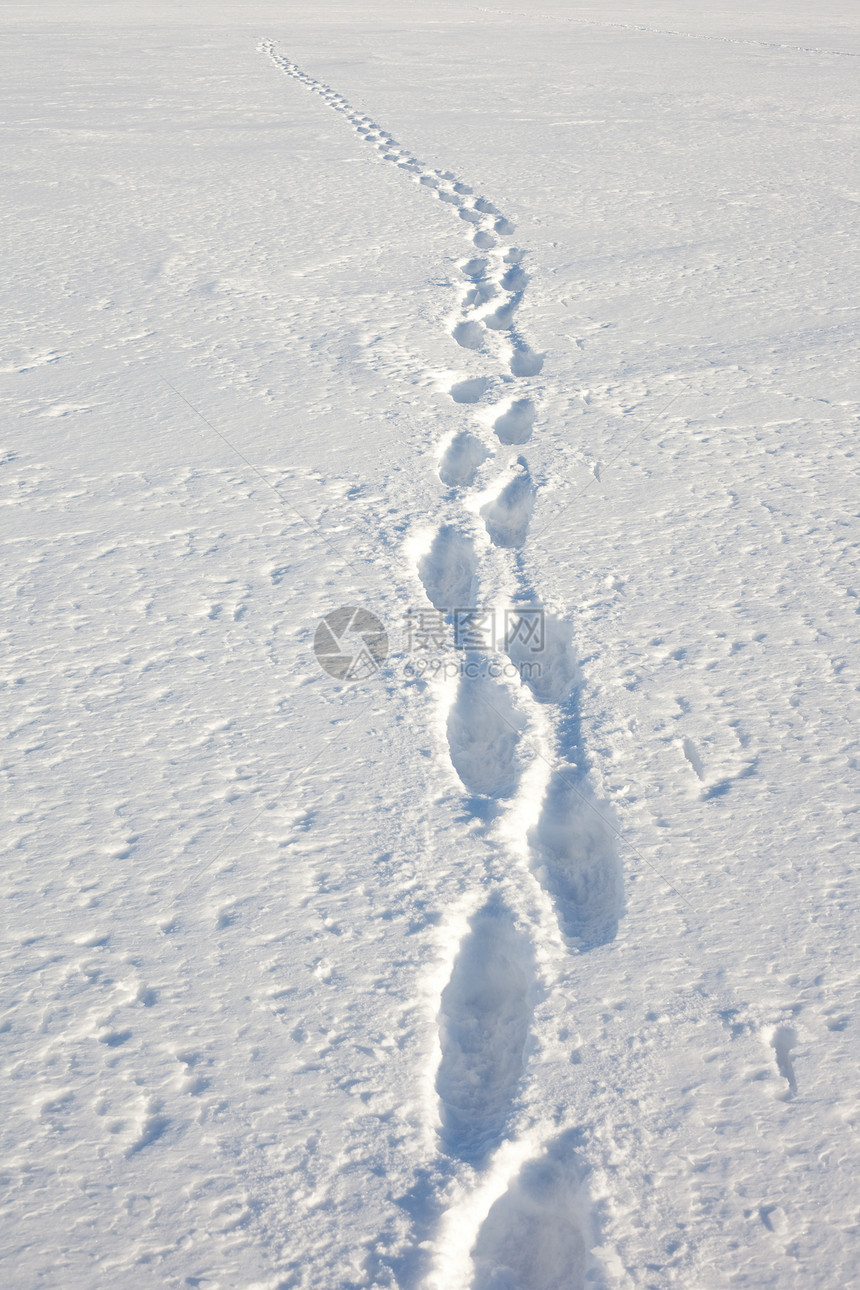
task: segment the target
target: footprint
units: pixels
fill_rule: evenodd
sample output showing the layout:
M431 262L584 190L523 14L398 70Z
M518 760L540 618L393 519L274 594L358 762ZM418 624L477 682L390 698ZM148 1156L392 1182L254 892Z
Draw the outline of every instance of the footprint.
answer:
M533 401L528 398L514 400L506 412L505 411L493 424L493 428L501 443L508 445L521 445L529 440L536 417L536 409Z
M473 288L466 292L463 302L463 307L467 309L479 307L487 303L496 297L498 293L496 286L492 283L486 282L479 282ZM483 321L487 323L486 317Z
M787 1026L777 1026L771 1034L769 1041L775 1052L779 1074L785 1079L788 1085L788 1089L784 1096L786 1100L796 1095L797 1091L797 1082L790 1050L797 1046L798 1038L796 1031L792 1028Z
M700 781L704 781L705 777L704 767L693 740L686 736L682 742L682 749L684 756L692 768L697 777Z
M485 231L477 231L473 238L473 244L479 249L485 250L490 249L496 246L496 241L494 237Z
M461 266L461 272L466 278L474 281L480 279L486 272L488 265L488 260L481 258L472 258Z
M492 313L483 317L482 321L486 327L492 330L506 330L511 326L515 312L521 302L521 293L517 293Z
M594 801L587 783L574 766L567 765L552 774L543 802L538 822L530 837L533 871L552 899L563 936L584 948L605 944L615 937L623 903L622 872L616 849L613 831Z
M452 336L461 347L473 350L480 350L483 344L484 336L484 329L479 322L472 320L466 320L457 324L452 331Z
M437 533L430 549L419 563L418 572L428 598L435 608L447 611L456 608L471 608L474 602L477 557L472 541L467 535L450 525L444 525Z
M585 1170L576 1156L574 1130L558 1136L539 1159L526 1162L503 1196L490 1208L471 1253L475 1270L470 1290L584 1290L587 1283L588 1253L595 1243L584 1180Z
M509 611L505 651L534 695L540 702L559 703L566 699L579 678L578 664L572 641L572 630L569 624L549 612L543 606L523 604Z
M517 548L524 544L534 507L535 490L524 459L519 458L517 463L518 471L493 500L482 508L480 512L491 540L496 547Z
M457 434L446 449L439 466L439 474L441 481L451 487L467 487L472 484L478 469L488 456L488 451L480 440L469 432L464 431Z
M456 698L448 714L447 735L451 762L466 790L476 796L501 798L510 796L516 789L520 772L517 757L521 720L505 687L486 677L460 677Z
M489 388L492 382L489 378L478 377L468 379L453 385L450 390L450 394L454 402L462 404L474 404L478 402Z
M500 900L493 898L472 918L453 965L450 981L442 992L439 1016L441 1058L435 1085L440 1102L440 1138L446 1153L480 1168L500 1142L522 1072L531 1016L528 995L534 979L533 953L525 936L516 929L509 911Z
M518 264L513 264L502 277L501 284L505 290L515 292L520 292L524 290L529 280L528 276L525 272Z
M515 231L515 224L501 216L500 218L495 221L494 228L495 232L502 236L511 236Z
M529 377L539 374L543 367L544 357L531 350L528 346L523 344L515 349L510 362L510 372L517 377Z

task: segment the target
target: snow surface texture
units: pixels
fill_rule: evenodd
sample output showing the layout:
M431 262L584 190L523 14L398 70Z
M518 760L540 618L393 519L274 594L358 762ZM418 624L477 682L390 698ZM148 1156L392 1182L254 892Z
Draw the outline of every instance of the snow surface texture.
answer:
M533 1290L850 1286L857 1266L857 764L856 281L843 250L856 238L857 182L848 170L859 29L850 9L687 12L688 6L361 9L211 8L139 21L93 2L74 26L58 10L5 9L14 250L9 278L8 411L0 453L9 519L4 592L7 658L5 965L4 1284ZM476 674L416 679L398 627L410 612L550 604L539 673L524 641L499 654L472 650ZM310 651L318 619L339 605L371 607L388 627L392 656L380 675L344 685L323 674Z

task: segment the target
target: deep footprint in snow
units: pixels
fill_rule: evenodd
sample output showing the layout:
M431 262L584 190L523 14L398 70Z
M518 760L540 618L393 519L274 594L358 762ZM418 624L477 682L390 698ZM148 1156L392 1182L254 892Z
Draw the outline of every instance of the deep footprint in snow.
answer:
M450 389L450 394L454 402L462 404L474 404L480 401L492 383L490 378L478 377L455 383Z
M440 1103L440 1140L449 1155L480 1167L501 1140L522 1073L531 1017L529 994L535 976L532 949L525 936L516 929L510 913L499 899L491 899L471 920L468 931L459 948L450 979L441 996L439 1022L441 1057L435 1085Z
M510 372L517 377L529 377L539 374L543 366L544 358L530 349L527 345L521 345L515 349L510 361Z
M783 1100L788 1100L797 1094L797 1083L793 1061L791 1055L792 1049L797 1046L798 1038L796 1031L791 1026L778 1026L772 1030L769 1041L775 1052L777 1065L779 1073L787 1083L787 1090L782 1094Z
M464 294L463 309L477 308L489 302L499 294L495 284L488 282L479 282ZM482 321L487 325L491 325L485 317ZM494 312L499 315L500 310Z
M474 602L475 582L478 560L472 541L467 535L450 525L445 525L437 532L430 549L419 562L418 572L428 598L435 608L445 611L472 607Z
M491 1207L472 1250L474 1273L471 1290L583 1290L587 1283L588 1253L595 1243L584 1182L585 1170L575 1155L575 1133L571 1131L559 1136L539 1159L527 1162L501 1198Z
M527 442L531 436L532 428L536 419L536 409L533 401L527 397L512 402L506 412L499 416L493 424L493 428L501 443L508 445L519 445Z
M508 291L515 291L520 292L524 290L528 282L528 276L522 268L517 264L513 264L504 275L501 281L502 287Z
M475 436L465 430L455 436L444 452L439 467L439 475L442 482L451 487L468 487L473 483L478 469L487 458L488 452L483 443Z
M456 697L448 715L447 734L451 762L466 790L474 796L509 797L516 789L520 773L517 757L521 720L504 685L483 676L470 677L465 675L460 678Z
M461 266L461 272L463 276L473 281L475 281L483 277L488 267L488 260L481 258L472 258Z
M623 908L623 890L622 873L613 830L594 800L587 783L575 766L568 765L553 772L545 795L537 825L531 832L532 868L553 902L562 935L583 949L607 943L615 937Z
M510 617L506 652L537 700L543 702L560 703L568 696L579 678L579 670L570 625L541 606L522 605L520 615Z
M524 459L518 458L517 472L496 497L482 508L480 512L491 540L496 547L517 548L524 544L534 507L535 490Z
M512 325L513 318L521 300L521 293L517 293L490 314L483 317L482 321L487 328L500 331L508 329Z
M457 324L452 331L453 338L461 347L473 350L481 350L484 339L484 329L479 322L472 320L466 320Z

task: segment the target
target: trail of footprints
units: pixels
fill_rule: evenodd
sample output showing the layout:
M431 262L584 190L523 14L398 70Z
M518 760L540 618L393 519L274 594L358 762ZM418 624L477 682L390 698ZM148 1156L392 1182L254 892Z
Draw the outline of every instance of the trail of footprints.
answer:
M482 558L503 570L513 608L537 603L521 563L538 492L522 449L530 440L539 416L540 392L534 385L545 358L528 344L517 322L529 283L526 252L508 243L516 229L495 206L447 171L432 170L335 91L278 54L272 41L260 47L284 71L338 111L382 158L410 175L459 219L469 247L460 264L459 302L448 323L452 343L470 364L489 364L489 372L459 377L450 384L449 396L472 420L440 446L439 479L448 490L451 513L418 563L417 572L430 605L446 613L478 608ZM539 653L526 632L506 637L501 648L520 673L515 685L488 675L486 651L470 650L447 715L446 730L451 763L475 817L490 822L517 798L529 749L540 735L556 752L555 769L546 771L541 797L528 830L529 881L537 881L552 901L562 939L580 951L613 938L622 906L621 873L612 829L588 791L581 749L564 733L576 725L577 664L568 624L545 613ZM507 897L496 891L473 915L458 948L438 1009L440 1059L435 1084L439 1108L439 1144L452 1166L474 1171L476 1179L511 1133L529 1047L537 977L530 934ZM572 1290L585 1284L588 1221L581 1197L582 1173L567 1133L544 1142L539 1154L523 1166L473 1235L468 1282L474 1290L496 1286L517 1290Z

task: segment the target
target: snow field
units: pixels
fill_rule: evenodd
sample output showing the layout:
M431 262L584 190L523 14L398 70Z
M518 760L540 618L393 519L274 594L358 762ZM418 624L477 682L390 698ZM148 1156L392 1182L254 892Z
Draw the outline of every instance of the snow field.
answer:
M573 1164L564 1145L577 1136L573 1128L547 1142L526 1133L533 1156L506 1151L532 1024L533 932L518 931L497 889L471 919L438 1002L440 1045L437 1078L440 1146L447 1156L479 1171L475 1203L469 1207L461 1182L440 1227L439 1254L431 1285L583 1286L589 1269L590 1230L582 1167ZM432 171L333 91L278 55L271 42L261 47L279 67L344 115L366 142L455 210L467 227L466 237L485 255L465 259L459 309L447 319L451 337L462 348L496 361L498 388L508 384L514 397L457 435L443 449L439 473L465 517L443 524L426 544L417 533L410 545L425 548L415 563L428 603L450 617L460 609L486 604L487 589L527 603L536 600L522 562L493 560L492 585L482 580L481 542L474 534L476 516L483 521L492 553L525 548L536 493L525 456L517 455L498 476L508 446L528 442L537 414L532 379L541 373L544 358L531 348L515 321L528 283L524 251L500 241L516 231L499 209L449 172ZM516 795L519 786L518 743L527 730L545 769L538 792L532 776L502 829L487 834L495 871L506 850L514 866L524 859L553 906L561 934L572 946L601 944L613 938L623 906L623 886L613 827L587 785L572 687L577 671L568 625L550 615L546 625L548 649L539 651L540 672L522 692L483 676L462 675L457 685L441 689L450 762L471 800L467 810L490 823L494 804ZM455 381L447 391L455 404L476 408L494 386L493 377L484 374ZM479 463L475 431L495 434L497 445L486 444ZM470 494L461 494L486 462L482 477ZM525 833L511 845L516 820ZM529 687L544 709L529 700ZM491 1163L497 1150L505 1165Z
M3 590L9 662L7 941L10 1207L4 1256L14 1284L349 1286L850 1285L856 1253L853 1051L858 979L855 944L857 648L852 279L843 256L855 208L846 165L852 29L805 15L705 14L692 33L663 13L546 14L541 10L301 15L272 43L332 82L269 76L248 30L219 29L220 11L193 29L19 31L10 75L17 219L12 278L21 324L4 355L13 415L0 455L15 523ZM391 671L347 689L314 670L314 624L335 605L368 604L393 626L408 608L526 604L550 604L542 675L405 682L393 627ZM43 160L33 163L33 121L44 134Z

